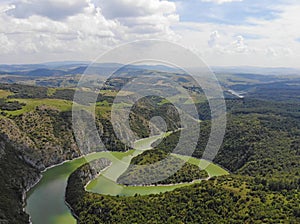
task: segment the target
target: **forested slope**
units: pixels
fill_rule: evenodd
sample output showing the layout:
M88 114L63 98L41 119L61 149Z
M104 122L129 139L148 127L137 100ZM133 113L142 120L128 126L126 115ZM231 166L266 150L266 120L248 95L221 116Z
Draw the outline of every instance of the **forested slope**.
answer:
M24 162L21 155L18 150L14 147L14 143L9 141L6 136L0 134L0 193L0 223L8 223L6 224L15 223L15 224L22 223L28 223L29 217L23 210L23 201L24 191L29 189L32 185L38 181L40 175L38 170Z
M114 197L89 193L82 190L79 194L81 198L80 202L75 205L80 223L108 223L112 222L129 223L141 222L146 223L300 223L299 195L300 177L300 147L299 143L300 129L299 110L298 103L293 104L287 103L268 102L257 100L227 100L228 110L228 122L224 141L220 150L214 161L231 171L231 175L212 179L191 186L178 189L171 192L155 195L128 197ZM210 120L201 122L201 135L194 156L201 159L210 130ZM157 147L167 153L171 153L177 143L180 131L165 137ZM147 155L136 157L133 163L148 163ZM189 145L188 138L185 145Z
M22 210L24 199L22 195L33 183L38 180L39 172L50 166L81 156L82 154L105 150L116 151L124 151L129 150L117 137L113 129L110 119L110 112L114 96L99 94L97 101L95 121L98 133L89 133L92 137L99 134L106 149L98 147L98 145L91 146L83 145L79 148L75 140L72 125L72 102L74 95L74 90L70 89L57 89L16 84L0 84L0 135L4 137L0 139L1 149L1 161L0 165L1 179L0 189L3 200L0 200L1 216L3 223L29 223L28 217ZM139 132L136 137L149 136L150 132L148 117L157 112L164 114L168 121L168 130L173 130L179 126L178 121L171 105L164 105L160 106L150 100L144 99L139 102L135 107L131 115L130 123L134 131L143 130L143 132ZM84 116L92 116L83 111ZM111 94L117 94L113 90ZM87 95L92 93L86 92Z

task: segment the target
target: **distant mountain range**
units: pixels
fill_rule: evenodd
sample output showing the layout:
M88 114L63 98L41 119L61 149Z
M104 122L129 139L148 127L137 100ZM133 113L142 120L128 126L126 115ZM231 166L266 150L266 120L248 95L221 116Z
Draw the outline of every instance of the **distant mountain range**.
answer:
M89 66L88 71L93 74L101 74L114 71L122 66L121 64L112 63L98 64L97 63L91 64L85 61L66 61L64 62L51 62L39 64L31 64L9 65L0 65L0 75L11 75L36 77L40 77L63 76L68 75L83 74ZM212 67L211 69L216 73L243 74L252 74L275 75L300 75L300 69L290 68L273 68L251 67L243 66L245 67ZM171 67L163 65L128 65L122 68L122 69L138 71L136 70L151 70L163 72L178 73L183 73L183 71L178 68Z
M152 70L156 71L178 73L176 72L184 73L179 69L170 67L162 65L128 65L124 66L121 64L112 63L96 64L98 63L91 64L87 62L49 62L51 63L37 64L11 65L0 65L0 75L13 75L17 76L38 77L43 77L60 76L82 74L86 72L93 74L97 74L100 75L114 72L115 70L120 69L119 73L120 72L132 70L134 71L145 70Z
M300 75L300 69L298 68L293 68L277 67L271 68L273 67L256 67L246 66L228 67L224 67L216 66L211 69L216 73L222 73L239 74L237 73L244 74L253 74L272 75Z

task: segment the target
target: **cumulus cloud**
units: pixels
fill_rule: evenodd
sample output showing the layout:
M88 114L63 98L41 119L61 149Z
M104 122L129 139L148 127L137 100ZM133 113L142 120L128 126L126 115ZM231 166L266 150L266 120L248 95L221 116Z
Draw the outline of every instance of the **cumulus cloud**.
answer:
M1 34L0 32L0 52L4 53L5 54L12 52L14 48L14 43L11 41L9 39L5 34Z
M38 55L37 59L42 61L44 57L48 61L52 58L56 59L60 58L64 60L68 59L77 60L92 60L100 54L118 44L144 38L157 38L173 40L176 36L171 27L171 25L178 22L179 18L176 12L176 7L174 3L156 0L140 1L123 0L110 2L110 8L114 2L116 8L118 3L123 4L126 10L125 6L127 3L134 12L130 14L130 9L125 13L121 9L119 13L116 11L110 16L105 13L104 6L97 1L91 0L10 0L6 2L0 2L0 18L1 48L0 55L11 52L10 60L20 60L16 55L27 55L22 60L33 60ZM10 63L8 56L4 58ZM11 54L13 49L15 54Z
M216 46L218 41L220 37L219 32L217 31L213 31L210 35L210 37L208 41L208 45L211 47L215 47Z
M6 13L6 12L14 9L15 7L15 5L0 5L0 15L2 13Z
M111 19L115 18L130 17L142 17L149 16L155 14L160 15L171 14L175 13L176 9L176 4L168 1L152 0L100 0L99 3L102 9L104 16Z
M276 57L287 56L291 56L293 53L292 49L285 47L268 47L265 51L265 52L267 56Z
M54 20L60 20L79 13L83 11L88 5L88 0L46 0L40 1L42 0L22 0L15 3L13 8L7 11L8 14L18 18L27 18L34 15L38 15L47 17Z
M220 22L194 21L180 19L177 11L186 10L182 3L177 1L157 0L0 0L0 54L1 58L0 63L12 63L17 61L21 63L48 60L92 60L104 51L122 43L144 38L156 38L177 41L200 54L208 63L226 65L246 64L267 66L278 65L282 66L299 64L297 59L300 54L300 46L299 42L300 32L298 28L300 23L299 11L300 5L270 5L271 9L278 11L277 17L242 17L241 23L229 24ZM232 2L238 0L198 0L220 4ZM232 19L237 20L241 17L238 12ZM244 6L242 2L240 6L248 8L249 3ZM214 5L219 9L224 6ZM224 13L221 9L220 15ZM257 7L261 3L257 2ZM188 12L192 13L189 8Z
M221 36L218 30L215 31L211 32L208 42L209 47L214 49L223 54L224 53L229 54L242 53L246 53L250 50L248 46L245 42L245 40L243 36L242 35L238 35L232 38L227 37L225 36Z
M236 40L232 42L231 46L230 44L230 50L231 48L234 52L241 53L245 53L249 51L248 47L245 43L244 37L240 35L239 34L236 38Z
M241 2L244 0L202 0L202 2L210 2L218 4L228 3L233 2Z
M202 22L185 22L180 24L179 34L182 36L182 44L188 47L190 46L197 50L203 59L210 65L240 65L263 66L299 67L298 59L300 55L300 43L297 41L300 36L300 31L298 28L300 25L300 17L298 16L300 8L299 1L294 4L278 5L269 5L274 10L278 10L278 15L274 18L270 19L258 18L248 18L246 23L236 24L230 24Z
M233 2L241 2L244 0L200 0L203 2L210 2L218 4L228 3Z
M0 55L6 53L12 52L11 47L16 54L11 54L10 60L19 60L17 55L26 55L23 60L33 60L38 55L39 59L51 57L57 59L56 55L63 59L66 57L84 59L78 57L84 57L87 61L90 57L94 57L112 44L116 44L115 40L116 36L115 31L119 28L116 21L108 20L101 14L101 10L93 5L90 1L82 0L72 0L68 1L56 0L45 0L50 4L63 8L69 5L72 10L70 9L64 18L50 15L49 13L54 9L42 11L40 6L33 7L28 17L13 14L11 10L8 12L0 14L0 25L1 40ZM2 9L12 8L12 4L0 5ZM34 1L22 1L23 4L32 4ZM16 4L18 2L13 2L14 8L23 7ZM44 1L39 1L38 5L43 5ZM57 11L66 13L63 9ZM63 2L61 6L60 3Z
M174 2L155 0L100 0L99 5L104 16L109 19L116 20L127 29L127 35L134 34L137 36L136 34L142 34L143 37L156 37L154 36L161 37L165 34L170 35L174 35L170 28L171 25L179 21L179 17L176 11L176 6Z

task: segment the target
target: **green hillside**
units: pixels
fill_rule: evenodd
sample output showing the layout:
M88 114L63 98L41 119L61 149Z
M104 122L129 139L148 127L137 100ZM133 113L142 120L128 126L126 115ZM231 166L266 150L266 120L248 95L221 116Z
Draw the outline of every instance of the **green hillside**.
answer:
M256 92L255 85L260 85L259 80L247 84L247 80L240 77L239 84L244 86L237 86L230 80L225 88L235 88L242 91L249 89L249 94L244 98L237 99L232 96L226 99L227 111L227 127L223 144L213 162L227 169L232 174L215 178L160 194L131 196L127 197L102 195L85 192L82 184L74 191L77 195L74 209L80 223L263 223L300 223L299 197L300 175L300 112L296 85L289 86L283 83L274 85L269 83L258 87ZM1 128L0 149L0 170L2 178L0 186L1 193L0 210L0 223L28 223L28 217L23 211L23 193L38 180L40 171L48 167L80 156L81 152L76 144L72 128L71 112L74 89L27 86L16 84L0 84L0 122ZM145 176L146 170L138 169L132 165L152 164L169 155L171 159L164 168L169 170L178 161L184 159L188 161L176 172L157 184L172 184L182 182L188 183L194 180L203 179L219 172L218 167L211 164L207 167L206 172L199 169L197 159L201 159L209 136L211 125L211 117L208 103L204 101L202 91L188 83L186 87L197 103L201 128L199 140L192 159L184 156L185 149L178 150L180 155L171 154L184 128L164 137L159 144L155 144L155 150L146 152L134 158L130 167L119 179L120 183L146 185L150 183ZM160 114L166 122L168 132L181 128L177 113L167 99L151 96L141 100L133 106L129 124L139 139L150 135L149 119ZM126 81L115 83L111 79L109 88L102 90L97 98L95 119L98 132L89 134L99 134L108 150L125 152L128 148L117 138L110 121L111 106L118 91L112 86L117 85L119 89ZM187 104L192 103L175 94L174 99ZM74 183L79 180L76 171L71 179ZM87 88L83 93L90 97L94 94ZM90 152L103 150L95 145ZM184 144L188 148L190 142L188 138ZM132 93L127 92L120 97L126 97ZM289 94L294 95L288 101ZM93 104L86 102L86 107ZM282 82L288 82L285 78ZM278 86L279 92L275 91Z
M159 149L147 151L140 155L133 158L129 167L118 179L117 182L121 184L128 185L137 185L160 184L168 184L185 183L208 178L208 174L205 170L201 170L200 167L190 163L186 163L182 160L174 156L170 155ZM160 176L163 180L156 181L154 177Z

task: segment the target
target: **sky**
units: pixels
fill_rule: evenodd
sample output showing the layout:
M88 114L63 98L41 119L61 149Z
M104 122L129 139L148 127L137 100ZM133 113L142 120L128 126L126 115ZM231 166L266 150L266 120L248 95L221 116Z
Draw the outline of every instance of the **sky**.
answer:
M299 68L300 50L300 0L156 0L0 0L0 64L11 64L36 63L54 61L92 61L105 52L119 45L133 41L147 39L161 39L177 43L191 50L200 56L208 66L247 66L270 67L290 67Z

